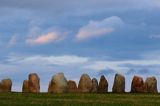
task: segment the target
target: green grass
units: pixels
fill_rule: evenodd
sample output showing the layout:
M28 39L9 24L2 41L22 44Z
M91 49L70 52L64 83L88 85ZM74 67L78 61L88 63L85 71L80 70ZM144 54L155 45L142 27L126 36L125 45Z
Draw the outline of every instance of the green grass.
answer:
M132 94L128 93L122 94L115 94L111 93L103 94L53 94L41 93L37 94L25 93L0 93L0 106L159 106L160 104L160 94Z

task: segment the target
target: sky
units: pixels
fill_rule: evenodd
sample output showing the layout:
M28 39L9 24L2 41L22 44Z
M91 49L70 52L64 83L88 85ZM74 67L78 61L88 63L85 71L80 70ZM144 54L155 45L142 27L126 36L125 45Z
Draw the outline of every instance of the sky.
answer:
M130 91L131 82L134 75L142 76L145 79L150 76L155 76L160 83L160 29L160 1L158 0L0 0L0 80L7 78L11 78L13 82L13 91L21 91L23 80L27 79L29 73L36 73L39 75L41 84L41 91L46 92L52 76L59 72L63 72L68 80L74 80L78 83L80 76L84 73L89 74L91 78L95 78L99 79L101 75L105 75L105 76L109 83L109 91L111 91L115 74L118 73L124 75L126 80L126 91ZM158 88L160 92L160 85L158 82Z

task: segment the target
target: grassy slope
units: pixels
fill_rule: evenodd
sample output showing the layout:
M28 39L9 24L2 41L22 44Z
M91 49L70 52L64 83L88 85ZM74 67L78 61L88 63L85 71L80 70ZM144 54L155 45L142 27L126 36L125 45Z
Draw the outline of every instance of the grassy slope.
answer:
M134 106L132 105L145 106L143 105L151 106L160 105L160 94L128 94L130 93L124 94L115 94L111 93L105 94L48 94L44 93L36 94L32 94L14 93L0 93L0 106L69 106L103 106L101 105L108 106Z

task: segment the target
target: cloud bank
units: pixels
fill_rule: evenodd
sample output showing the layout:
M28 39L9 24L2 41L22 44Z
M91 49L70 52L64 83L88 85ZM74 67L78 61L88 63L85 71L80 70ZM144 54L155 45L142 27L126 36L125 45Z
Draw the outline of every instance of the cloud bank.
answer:
M79 65L85 63L89 60L87 57L83 57L72 55L63 55L61 56L20 56L22 57L18 56L19 57L15 56L8 57L10 58L7 61L11 63L20 64L27 64L42 65L55 65L66 66L66 65L70 66L75 65Z
M93 72L97 72L99 73L100 71L109 70L110 72L112 71L115 73L119 73L126 74L132 72L130 71L135 72L130 69L140 70L158 70L160 67L160 60L158 59L154 59L150 60L146 59L132 60L117 60L113 61L107 60L96 59L89 57L85 57L74 55L61 55L57 56L51 55L53 56L46 56L37 55L33 56L11 56L6 60L9 64L13 64L30 65L40 65L51 66L49 65L57 66L61 66L70 67L75 66L78 68L76 69L87 70L92 70ZM154 71L153 72L154 75Z

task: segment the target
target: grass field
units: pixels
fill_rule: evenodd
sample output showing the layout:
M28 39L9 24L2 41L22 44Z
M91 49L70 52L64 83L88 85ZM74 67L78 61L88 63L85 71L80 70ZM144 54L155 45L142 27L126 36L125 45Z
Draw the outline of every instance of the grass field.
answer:
M159 106L160 104L160 94L128 94L130 93L122 94L115 94L111 93L103 94L52 94L42 93L38 94L20 93L0 93L0 106L145 106Z

